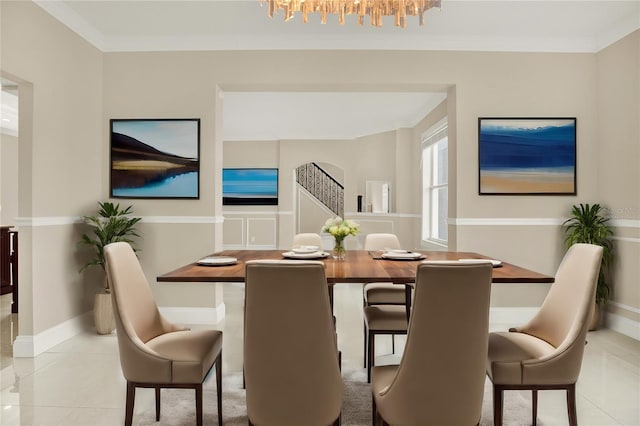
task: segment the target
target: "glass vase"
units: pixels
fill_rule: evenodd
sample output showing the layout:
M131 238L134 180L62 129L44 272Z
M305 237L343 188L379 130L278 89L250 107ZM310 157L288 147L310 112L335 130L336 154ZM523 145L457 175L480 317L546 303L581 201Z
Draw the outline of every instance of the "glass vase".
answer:
M337 260L344 260L345 258L346 252L345 254L344 240L340 239L341 240L335 239L334 243L333 254L333 258Z

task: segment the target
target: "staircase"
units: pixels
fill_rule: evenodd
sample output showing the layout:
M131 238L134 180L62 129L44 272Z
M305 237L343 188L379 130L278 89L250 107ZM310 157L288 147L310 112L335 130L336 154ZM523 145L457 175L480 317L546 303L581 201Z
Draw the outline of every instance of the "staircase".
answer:
M308 163L301 166L296 169L296 177L297 183L310 193L314 197L337 216L344 217L344 187L325 171L315 163Z

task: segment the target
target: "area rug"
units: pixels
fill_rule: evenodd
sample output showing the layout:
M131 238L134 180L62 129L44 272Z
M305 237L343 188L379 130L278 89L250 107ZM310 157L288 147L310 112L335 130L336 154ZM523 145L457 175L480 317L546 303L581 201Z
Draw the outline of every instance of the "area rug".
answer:
M169 425L173 426L184 425L195 425L195 407L194 392L190 390L181 390L167 389L162 391L162 412L160 422L155 422L155 413L153 408L134 414L134 424L141 425ZM371 393L370 386L366 381L365 369L357 370L343 371L343 377L345 385L344 402L342 413L342 426L367 426L371 424ZM246 426L247 422L245 402L245 392L242 388L242 373L233 373L223 376L223 424L230 426ZM519 392L505 392L504 415L504 425L515 426L530 424L531 409L530 400L524 398ZM205 425L217 425L215 377L211 376L205 383L204 390L204 407L203 420ZM492 398L491 384L488 380L485 384L485 393L482 412L481 426L489 426L493 424Z

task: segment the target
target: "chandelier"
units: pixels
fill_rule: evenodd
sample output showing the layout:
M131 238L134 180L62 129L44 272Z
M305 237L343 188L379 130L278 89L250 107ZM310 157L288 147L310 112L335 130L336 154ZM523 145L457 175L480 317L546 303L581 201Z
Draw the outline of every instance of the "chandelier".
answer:
M365 15L370 15L371 26L382 27L382 17L393 15L395 19L395 26L405 28L407 15L414 16L419 15L419 25L424 26L424 12L434 7L441 7L441 0L260 0L260 3L268 2L268 16L272 18L275 13L282 9L284 13L284 20L288 21L293 18L295 12L301 12L303 22L308 23L308 13L319 12L321 23L326 24L327 14L339 14L339 24L344 25L345 15L357 15L359 25L363 25Z

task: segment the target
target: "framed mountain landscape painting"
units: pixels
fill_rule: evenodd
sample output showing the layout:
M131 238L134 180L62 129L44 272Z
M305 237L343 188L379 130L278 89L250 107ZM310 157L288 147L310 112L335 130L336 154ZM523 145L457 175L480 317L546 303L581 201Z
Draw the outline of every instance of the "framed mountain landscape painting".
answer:
M111 145L110 158L110 196L114 198L154 198L199 199L199 153L200 119L111 119L110 124L110 141Z
M479 195L511 195L524 194L547 195L576 195L576 118L488 118L480 117L478 121L479 143Z

